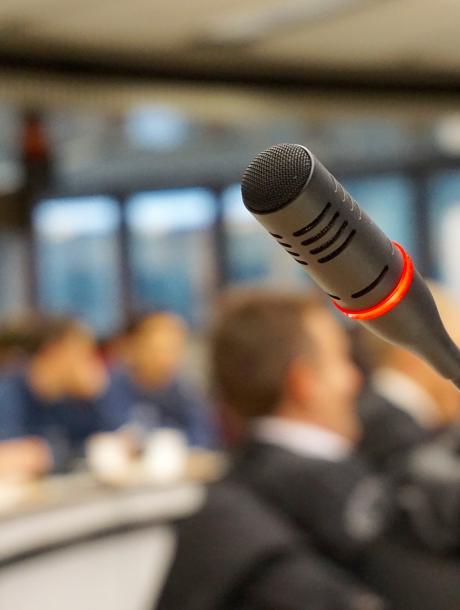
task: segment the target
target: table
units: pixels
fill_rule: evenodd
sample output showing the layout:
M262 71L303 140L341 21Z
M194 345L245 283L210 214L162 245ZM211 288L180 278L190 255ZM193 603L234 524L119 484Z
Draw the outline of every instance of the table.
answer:
M175 545L173 522L197 510L204 500L206 492L202 482L189 480L163 485L138 485L116 488L101 485L88 473L77 473L59 477L52 477L31 485L15 508L0 513L0 607L10 610L129 610L150 610L159 591L174 553Z

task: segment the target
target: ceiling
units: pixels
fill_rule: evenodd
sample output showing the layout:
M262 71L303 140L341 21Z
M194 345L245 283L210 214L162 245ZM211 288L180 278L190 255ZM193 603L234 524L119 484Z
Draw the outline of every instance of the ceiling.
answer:
M351 82L396 84L403 87L416 83L460 88L460 1L454 0L302 0L2 0L0 4L0 67L31 68L38 66L56 70L77 69L138 75L197 76L220 78L254 78L283 81L290 78L298 82Z
M172 152L158 151L154 174L173 182L178 174L188 179L207 168L209 179L225 174L225 180L239 176L242 162L275 141L306 140L328 160L349 159L352 146L354 157L374 162L376 153L392 160L419 159L433 154L434 126L455 114L455 155L460 149L460 0L317 0L0 0L0 102L13 107L53 108L58 155L62 165L63 182L78 191L105 183L151 180L153 150L136 150L126 142L122 118L133 109L147 105L178 110L203 131ZM4 163L12 156L5 141L17 145L14 121L0 113L0 178Z

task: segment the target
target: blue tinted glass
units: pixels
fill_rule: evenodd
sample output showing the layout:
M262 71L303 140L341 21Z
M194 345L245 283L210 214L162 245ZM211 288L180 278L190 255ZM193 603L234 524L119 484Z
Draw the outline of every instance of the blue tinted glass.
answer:
M224 217L226 233L229 280L234 283L251 282L263 282L290 286L301 285L309 282L309 277L276 242L245 208L242 200L240 186L234 185L226 189L223 195Z
M423 245L418 243L414 220L415 216L414 188L410 180L400 176L377 176L360 179L343 180L344 185L361 207L384 232L391 239L399 243L417 260L418 249Z
M213 229L216 211L214 197L208 190L200 188L194 188L136 194L128 201L126 210L130 239L130 252L135 300L138 308L158 308L171 310L181 315L192 323L201 323L215 285L215 258L213 236Z
M89 323L101 334L111 333L120 322L121 308L117 232L120 220L118 204L110 198L102 196L76 198L47 200L40 202L34 213L34 229L37 237L38 259L38 287L40 304L45 308L54 311L75 315Z
M179 112L168 107L151 105L149 106L138 107L130 111L126 118L126 132L130 141L136 146L143 148L162 149L166 149L176 148L183 145L189 135L189 125L186 116Z
M227 237L227 250L229 279L233 282L243 282L256 281L268 277L270 273L272 251L275 246L272 239L245 208L242 201L239 184L226 189L223 196L224 208L224 218Z
M441 172L433 178L430 185L430 225L432 229L432 245L437 274L460 298L460 172L455 170Z

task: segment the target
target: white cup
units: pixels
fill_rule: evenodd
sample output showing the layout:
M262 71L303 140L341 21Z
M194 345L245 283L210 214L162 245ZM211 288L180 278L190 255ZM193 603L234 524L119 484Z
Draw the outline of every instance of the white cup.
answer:
M129 476L132 464L125 443L115 435L107 434L99 434L90 438L86 445L86 460L89 468L97 478L105 482L112 483L120 483L126 480Z
M146 442L143 460L144 472L149 479L156 482L167 483L177 481L185 477L188 459L188 447L186 438L184 434L177 429L163 428L157 430L150 434Z

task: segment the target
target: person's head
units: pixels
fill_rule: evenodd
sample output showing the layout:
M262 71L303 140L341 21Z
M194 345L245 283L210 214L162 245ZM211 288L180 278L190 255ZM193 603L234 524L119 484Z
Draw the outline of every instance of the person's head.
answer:
M274 291L252 291L229 294L221 303L211 342L211 366L214 389L220 401L247 423L256 418L266 416L276 416L319 425L353 440L358 440L360 430L355 405L361 377L351 359L346 333L320 300L311 296L278 293Z
M102 392L107 381L105 368L98 354L95 340L89 329L81 323L70 318L54 316L37 315L30 317L26 344L29 362L28 368L29 378L35 390L45 398L54 399L64 397L71 397L85 399L93 398Z
M132 320L126 334L125 347L126 362L137 382L144 387L152 389L166 385L172 381L179 371L184 356L187 336L187 330L184 320L175 314L166 311L150 312Z
M372 361L372 368L386 367L402 373L409 377L419 385L430 395L437 407L439 423L444 424L460 417L460 394L453 384L438 373L424 360L413 353L398 346L385 342L377 337L368 333L362 335L361 341L369 357ZM444 287L430 280L428 284L436 302L440 314L445 326L455 343L460 344L460 306Z
M28 330L28 321L25 315L21 315L3 321L0 325L0 368L7 368L21 363L27 355L29 335Z

